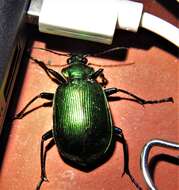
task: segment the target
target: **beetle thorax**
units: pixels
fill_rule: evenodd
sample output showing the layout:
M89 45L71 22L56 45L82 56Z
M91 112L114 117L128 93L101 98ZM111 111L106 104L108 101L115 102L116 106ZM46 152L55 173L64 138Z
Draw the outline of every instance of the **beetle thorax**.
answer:
M82 64L78 62L74 63L76 64L73 64L68 67L67 67L62 70L62 74L63 74L65 78L70 79L85 79L89 77L94 71L94 69L86 65Z

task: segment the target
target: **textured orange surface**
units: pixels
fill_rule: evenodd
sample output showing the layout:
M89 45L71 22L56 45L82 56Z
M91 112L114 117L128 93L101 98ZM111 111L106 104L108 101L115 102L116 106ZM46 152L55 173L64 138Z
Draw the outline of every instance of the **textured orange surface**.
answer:
M104 74L109 81L107 87L120 87L136 94L146 99L158 99L171 96L176 100L174 104L170 103L166 103L158 105L147 105L143 107L132 102L122 101L116 101L110 102L111 109L116 127L122 128L129 145L130 165L131 171L141 185L145 187L139 165L141 149L148 140L155 138L159 138L167 140L177 141L177 115L178 97L176 96L177 86L177 61L175 57L154 47L147 51L130 48L126 62L135 61L135 64L129 66L105 68ZM0 182L2 190L21 189L34 189L39 179L40 173L40 162L39 157L41 136L47 131L52 128L52 108L42 108L33 112L21 120L14 121L12 127L1 170L1 175ZM42 189L65 190L74 188L78 190L83 189L87 190L94 189L135 189L127 176L121 177L123 170L123 154L121 144L117 144L116 148L111 158L104 164L92 171L87 173L75 169L63 162L54 146L48 153L47 160L47 174L50 182L43 184ZM42 69L30 61L25 76L17 107L17 112L19 112L28 100L41 92L55 92L56 86L46 75ZM155 177L159 189L176 189L177 177L177 166L164 162L159 162L156 168ZM66 58L57 56L50 53L34 49L32 55L43 61L61 64L65 63ZM119 62L114 60L95 58L89 58L89 61L100 64L118 64ZM152 151L152 155L169 152L163 148ZM41 104L44 100L39 100L30 107L33 108ZM44 47L44 42L35 42L34 46ZM176 154L175 150L168 153ZM58 72L60 68L55 68ZM165 183L162 182L165 178Z
M128 42L124 41L125 45L131 46L123 63L110 57L104 58L89 58L90 62L104 65L125 63L134 62L135 64L126 66L116 67L104 67L104 73L109 82L107 87L118 87L129 91L145 99L159 99L173 96L175 103L167 103L155 105L147 105L144 107L132 102L122 101L111 101L110 105L115 125L122 129L129 145L130 170L140 185L145 189L146 188L140 168L140 153L145 143L151 139L158 138L173 141L179 141L178 130L178 108L179 104L178 89L178 61L175 55L165 49L170 48L170 45L166 48L167 42L160 45L155 41L157 37L150 38L150 34L147 34L135 41L133 36ZM0 190L34 190L40 176L40 144L41 136L47 131L52 128L52 108L41 108L24 117L22 120L16 120L12 124L9 136L0 170ZM73 189L78 190L134 190L134 186L126 175L121 178L124 163L123 156L122 145L117 143L114 151L109 160L97 168L87 173L74 168L65 163L60 157L55 146L48 151L46 165L49 182L42 185L42 190L69 190ZM18 99L16 111L17 114L30 99L41 92L54 92L57 86L48 77L42 69L31 61L29 61L26 69L22 87ZM159 158L154 171L154 176L157 187L161 190L175 190L179 188L178 184L179 178L178 171L178 167L170 162ZM56 44L54 49L74 51L79 48L87 50L96 46L95 53L110 46L106 46L98 48L98 44L92 45L89 43L75 40L51 37L42 39L36 39L32 46L39 47L50 47ZM47 63L63 64L67 61L65 57L54 55L45 51L33 50L32 56ZM169 154L174 156L178 155L178 152L161 148L154 148L149 156L152 158L156 155ZM45 100L38 100L29 108L34 108L42 104ZM61 67L50 67L60 72ZM123 45L123 38L120 43L116 45ZM65 47L74 47L69 49ZM164 15L168 15L166 11Z

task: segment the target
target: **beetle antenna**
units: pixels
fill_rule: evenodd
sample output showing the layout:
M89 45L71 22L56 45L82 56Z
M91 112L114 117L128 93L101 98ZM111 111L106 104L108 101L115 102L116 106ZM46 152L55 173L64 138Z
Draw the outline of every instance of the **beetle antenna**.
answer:
M113 47L115 48L111 48L103 51L102 52L85 54L82 56L85 58L89 56L94 56L103 55L114 51L121 50L126 50L129 48L125 47ZM54 51L53 50L39 47L32 47L32 49L37 49L47 51L54 54L61 56L65 56L69 57L73 54L69 53L61 53ZM99 67L113 67L126 66L134 64L134 62L130 62L122 65L117 64L113 65L104 65L93 63L88 63L88 65L91 65ZM56 65L58 64L52 64L48 63L50 64L46 64L53 67L64 67L68 65L69 64Z
M43 48L39 47L32 47L32 49L37 49L47 51L54 54L61 56L65 56L69 57L72 55L69 53L61 53L54 51L50 49Z
M38 47L32 47L32 49L35 49L47 51L54 54L61 56L65 56L69 57L72 55L69 53L65 53L67 54L63 53L60 53L49 49ZM54 67L64 67L68 65L69 64L60 64L62 65L48 63L46 65ZM35 58L34 58L30 56L30 57L33 61ZM31 49L28 49L28 53L30 50Z
M129 63L121 64L117 64L105 65L93 63L88 63L88 65L91 65L99 67L114 67L127 66L135 64L135 62L127 62Z
M125 47L116 47L112 48L105 50L104 51L92 54L88 54L88 56L94 56L103 55L114 51L121 50L126 50L129 48Z
M105 50L101 52L96 53L86 54L85 57L90 56L94 56L103 55L114 51L121 50L126 50L129 48L125 47L115 47L113 48L112 48ZM105 65L93 63L88 63L88 65L91 65L99 67L113 67L126 66L134 64L133 60L132 62L126 63L122 65L121 64L119 65L120 64L115 64Z
M61 65L57 64L45 63L43 61L44 64L50 67L64 67L68 65L69 64L59 64ZM31 56L28 57L32 60L34 61L31 63L36 63L40 60L38 60Z

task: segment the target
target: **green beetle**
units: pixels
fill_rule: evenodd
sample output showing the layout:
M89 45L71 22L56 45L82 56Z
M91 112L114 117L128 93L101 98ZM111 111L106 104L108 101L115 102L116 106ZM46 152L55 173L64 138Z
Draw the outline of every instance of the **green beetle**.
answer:
M154 104L166 102L173 102L172 97L160 100L149 100L147 101L133 94L122 89L114 88L103 89L102 85L95 80L102 74L103 69L99 69L96 71L86 63L88 62L86 55L78 54L74 54L67 60L68 66L62 69L62 75L46 66L43 62L31 57L31 59L37 63L47 74L52 80L58 84L58 87L55 94L46 92L41 93L35 97L23 108L21 112L16 115L13 119L21 119L27 114L26 110L29 105L37 99L41 98L53 101L53 129L49 131L42 136L40 157L41 155L41 178L36 188L37 190L40 189L42 182L47 180L45 168L46 149L44 152L44 142L52 137L57 147L59 152L62 157L75 163L83 167L86 167L94 163L99 159L105 156L108 151L114 136L117 136L123 144L125 160L124 172L128 175L138 190L141 188L130 173L128 166L128 157L127 144L125 140L121 129L113 125L112 118L107 99L111 95L118 92L124 93L132 97L130 100L138 103L142 105L147 104ZM48 106L45 103L44 106Z
M60 153L64 157L68 159L76 162L81 165L88 165L90 164L102 156L107 151L112 139L112 132L113 134L111 114L109 110L107 99L104 91L99 83L95 79L102 70L96 75L93 68L86 65L86 59L78 55L79 56L72 56L69 60L70 66L62 70L62 74L67 80L67 82L59 86L55 94L54 101L54 115L53 119L54 123L53 135L57 146Z

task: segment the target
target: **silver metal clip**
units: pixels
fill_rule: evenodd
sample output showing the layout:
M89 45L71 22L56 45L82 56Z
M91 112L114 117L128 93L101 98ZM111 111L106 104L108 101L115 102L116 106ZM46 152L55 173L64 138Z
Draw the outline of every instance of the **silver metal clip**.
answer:
M154 139L150 141L145 145L141 154L141 167L143 174L145 180L150 190L157 190L157 188L156 188L154 183L150 175L148 164L148 159L149 153L152 147L155 146L165 147L179 150L179 144L175 143L176 142L171 142L158 139Z

